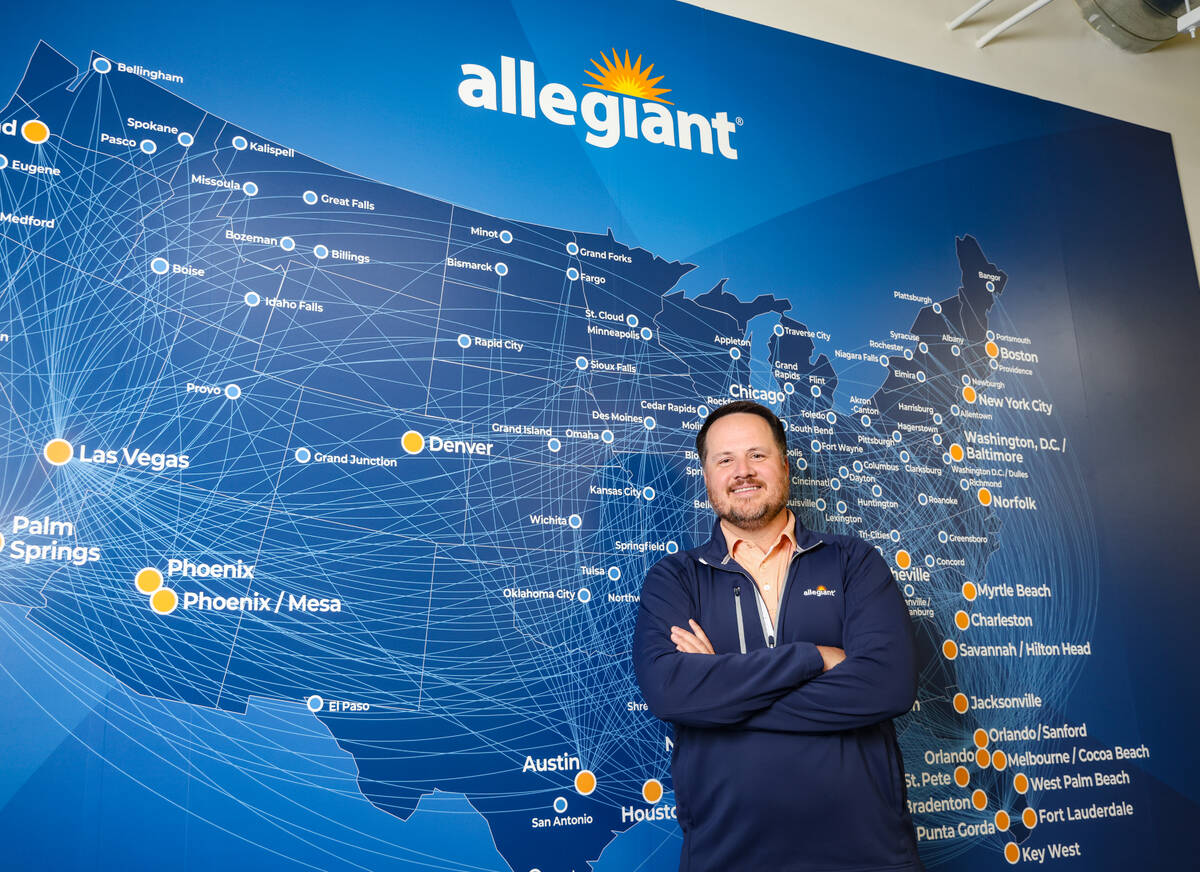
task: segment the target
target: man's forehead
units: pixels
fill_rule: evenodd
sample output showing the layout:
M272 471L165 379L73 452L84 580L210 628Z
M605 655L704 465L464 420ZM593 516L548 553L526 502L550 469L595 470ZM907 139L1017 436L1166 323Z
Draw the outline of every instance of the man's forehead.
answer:
M760 447L774 446L775 440L771 428L767 421L760 416L747 413L734 413L712 423L707 436L710 451L715 451L734 446L751 447L748 443Z

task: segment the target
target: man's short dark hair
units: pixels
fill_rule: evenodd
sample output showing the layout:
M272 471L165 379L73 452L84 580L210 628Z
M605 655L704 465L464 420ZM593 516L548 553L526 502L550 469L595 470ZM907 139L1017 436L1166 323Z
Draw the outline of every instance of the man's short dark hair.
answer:
M786 434L781 420L767 407L751 400L737 400L713 409L705 419L696 437L696 450L703 464L706 452L706 438L708 430L714 422L730 414L746 413L756 415L764 419L770 426L773 437L783 457L787 457L787 445Z

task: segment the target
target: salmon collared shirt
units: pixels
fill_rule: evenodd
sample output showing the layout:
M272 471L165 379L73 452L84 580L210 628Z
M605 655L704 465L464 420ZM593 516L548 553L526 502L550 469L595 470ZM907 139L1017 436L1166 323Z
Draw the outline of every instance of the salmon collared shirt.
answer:
M729 555L744 569L749 573L758 589L760 600L765 604L773 628L777 621L778 606L782 601L783 589L792 557L799 549L795 536L795 519L789 508L785 526L773 543L765 552L751 541L743 537L722 519L720 523L728 548Z

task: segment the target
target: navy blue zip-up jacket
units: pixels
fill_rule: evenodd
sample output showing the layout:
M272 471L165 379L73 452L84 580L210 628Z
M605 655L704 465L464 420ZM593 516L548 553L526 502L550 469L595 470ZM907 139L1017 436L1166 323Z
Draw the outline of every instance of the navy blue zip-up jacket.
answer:
M643 586L632 654L637 678L651 713L675 726L672 774L678 818L684 837L680 872L918 872L922 870L906 800L902 762L891 719L911 709L916 690L915 646L909 614L886 563L875 549L857 537L814 533L796 523L797 552L791 561L776 624L777 638L766 639L758 616L753 579L730 557L718 520L708 544L664 558L649 570ZM687 629L689 618L699 622L717 654L678 653L669 637L671 625ZM826 673L816 644L843 648L847 659Z

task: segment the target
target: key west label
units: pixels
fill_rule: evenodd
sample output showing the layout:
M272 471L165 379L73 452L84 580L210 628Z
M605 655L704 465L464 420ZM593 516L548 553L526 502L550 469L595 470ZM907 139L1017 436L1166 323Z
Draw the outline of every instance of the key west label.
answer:
M588 129L586 143L601 148L613 148L622 137L689 150L697 149L706 154L718 154L733 161L739 156L731 141L738 124L730 120L727 112L717 112L712 116L665 108L674 105L661 97L671 89L656 87L663 77L651 78L653 63L643 69L641 55L632 64L627 50L622 61L614 48L612 59L601 53L604 64L592 61L598 72L586 71L596 81L585 85L591 89L580 98L565 84L550 82L538 85L534 62L501 56L498 75L483 64L463 64L458 96L466 106L534 118L539 115L556 124L573 127L580 118Z

